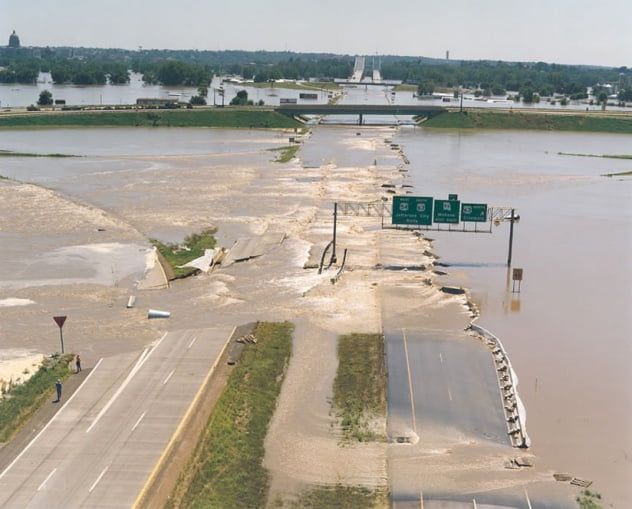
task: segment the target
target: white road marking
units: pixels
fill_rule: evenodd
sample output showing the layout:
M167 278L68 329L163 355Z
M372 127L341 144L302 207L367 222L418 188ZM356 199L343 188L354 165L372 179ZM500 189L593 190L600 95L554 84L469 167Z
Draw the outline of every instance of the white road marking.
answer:
M166 385L167 383L173 375L175 371L175 369L168 374L168 375L163 382L163 385Z
M444 364L444 360L441 351L439 354L441 364Z
M139 358L136 364L132 369L126 378L123 383L100 412L86 431L88 434L119 396L135 375L156 350L160 344L169 333L165 332L148 353L148 348L145 349Z
M140 423L144 417L146 413L146 411L142 413L142 414L136 422L131 429L133 432Z
M114 402L119 396L135 375L148 357L147 352L148 349L146 348L141 355L138 360L136 364L132 369L122 384L112 396L106 405L100 411L95 419L85 432L89 433L107 411Z
M447 389L448 393L448 396L450 401L452 401L453 400L452 395L450 389L450 388Z
M190 349L193 345L197 339L197 336L192 339L192 340L189 344L187 348L188 349Z
M57 417L64 409L75 397L97 369L103 360L102 357L77 389L65 403L61 408L42 429L20 453L4 470L0 475L1 480L4 476L14 465L29 449L35 442L55 420Z
M526 499L528 507L528 509L532 509L532 507L530 499L526 488L524 488L524 492Z
M109 465L107 466L106 466L89 489L89 493L91 493L95 488L106 472L109 468L110 465Z
M474 507L472 508L477 509L477 505L475 499L472 500L473 506Z
M56 472L57 468L56 468L52 470L52 471L46 478L39 486L37 489L37 491L39 491L44 488L44 487L48 481L54 474Z
M411 404L412 418L413 430L416 434L416 418L414 402L414 393L413 389L411 372L409 363L409 359L407 345L407 340L405 332L405 329L402 329L403 340L405 357L406 361L407 371L408 375L409 389Z

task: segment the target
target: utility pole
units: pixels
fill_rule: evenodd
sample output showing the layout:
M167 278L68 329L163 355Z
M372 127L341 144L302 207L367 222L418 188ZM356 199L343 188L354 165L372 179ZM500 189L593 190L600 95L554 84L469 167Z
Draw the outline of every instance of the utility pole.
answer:
M337 223L337 211L338 205L336 201L334 204L334 214L333 235L333 241L332 252L331 263L335 263L337 262L336 255L336 245Z
M460 111L462 114L463 108L463 90L461 86L460 89L460 93L461 91L460 98Z
M510 225L509 244L508 255L507 266L511 266L512 256L513 235L514 225L514 210L516 209L511 208Z

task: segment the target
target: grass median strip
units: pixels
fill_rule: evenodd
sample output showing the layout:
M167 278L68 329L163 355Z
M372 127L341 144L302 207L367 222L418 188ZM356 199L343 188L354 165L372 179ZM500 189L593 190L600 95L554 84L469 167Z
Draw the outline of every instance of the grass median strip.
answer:
M270 420L273 414L290 357L293 327L289 322L279 323L258 323L254 333L258 343L247 346L240 361L230 375L227 385L214 410L200 439L193 457L183 473L166 507L209 508L261 508L266 506L269 484L269 476L262 464L264 455L264 441Z
M280 505L277 507L288 507L291 509L380 509L388 507L388 495L386 490L382 488L372 489L359 486L348 486L340 484L333 486L318 486L302 493L297 500L292 502L288 505Z
M197 269L190 267L179 268L178 267L204 255L205 249L213 249L216 245L216 240L214 236L217 230L214 228L208 228L199 233L195 233L185 237L183 244L174 244L164 243L155 239L150 239L151 243L156 247L162 256L173 270L176 278L183 278L195 273Z
M64 379L71 373L68 366L74 355L68 354L46 358L36 373L23 383L15 385L2 387L3 396L0 402L0 444L9 441L26 421L55 393L55 383L58 378Z
M289 162L293 159L300 148L300 145L292 145L290 146L282 147L271 149L269 150L279 153L274 162L285 163Z
M385 439L382 423L386 414L386 373L384 361L384 339L382 334L351 334L340 337L338 343L338 367L333 389L333 409L340 420L344 441L360 441L360 442Z

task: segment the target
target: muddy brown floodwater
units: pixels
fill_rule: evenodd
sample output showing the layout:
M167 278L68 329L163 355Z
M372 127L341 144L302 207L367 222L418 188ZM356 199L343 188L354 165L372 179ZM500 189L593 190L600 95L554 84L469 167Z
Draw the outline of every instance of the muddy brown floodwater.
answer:
M527 426L535 454L555 471L566 471L595 482L591 488L603 493L607 501L620 508L632 505L632 371L629 366L632 359L632 178L605 178L600 174L632 170L632 161L559 155L558 153L631 154L632 137L625 135L500 131L437 131L404 129L396 138L411 161L412 175L418 193L445 199L449 193L457 193L462 201L516 207L521 219L515 229L513 266L525 269L520 293L512 293L507 267L508 224L493 228L493 234L429 233L442 262L450 265L444 278L470 288L482 314L478 323L501 337L520 380L520 393L527 408Z
M630 153L630 136L527 132L430 131L421 129L316 127L300 151L301 160L280 166L267 149L286 144L288 132L197 129L119 129L0 131L0 149L29 152L76 154L79 158L1 158L0 174L18 181L0 180L0 301L0 348L49 353L57 337L50 317L61 309L68 313L68 342L84 359L142 347L165 329L231 325L259 319L289 319L298 323L294 354L267 440L266 464L272 471L272 491L280 496L314 482L347 482L379 487L385 483L386 444L374 443L341 448L329 409L330 387L336 368L335 335L346 332L380 332L382 325L380 294L398 296L400 309L421 309L430 316L446 304L466 313L463 303L436 291L445 281L468 287L482 314L478 322L501 337L520 379L520 392L527 409L527 426L539 465L595 481L593 487L617 507L627 507L632 499L628 481L632 476L631 301L632 209L630 202L632 179L599 177L601 173L629 170L631 161L563 156L557 152L614 154ZM338 284L303 268L312 248L318 253L330 238L332 201L369 201L389 196L382 184L415 184L414 193L441 198L456 192L463 201L515 206L520 215L514 246L514 266L525 268L521 294L510 293L506 267L507 225L495 226L493 234L429 233L448 275L374 269L379 266L430 262L423 254L429 243L409 233L381 230L375 218L347 218L339 224L340 244L350 248L351 267ZM140 292L137 309L125 310L125 302L142 274L149 236L172 242L210 225L217 226L220 245L229 246L242 235L285 232L286 240L261 258L173 284L169 290ZM398 171L402 158L388 148L387 139L401 144L410 161L408 178ZM148 307L173 311L169 322L147 322ZM436 284L423 284L429 276Z

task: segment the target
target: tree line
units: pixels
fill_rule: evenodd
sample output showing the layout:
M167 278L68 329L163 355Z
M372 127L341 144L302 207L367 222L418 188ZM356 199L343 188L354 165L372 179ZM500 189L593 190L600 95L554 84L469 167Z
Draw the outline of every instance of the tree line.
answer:
M235 74L259 82L280 79L297 79L318 78L322 79L347 78L352 72L355 57L344 55L259 51L131 50L87 48L37 48L12 51L8 48L0 48L0 83L34 83L40 71L51 72L54 83L71 83L84 85L129 82L129 69L140 73L145 83L172 86L207 86L214 74ZM527 63L492 61L453 61L412 57L386 56L378 58L383 78L419 85L420 95L430 93L437 87L457 88L462 87L477 90L483 95L502 95L511 90L526 99L561 94L572 99L586 98L587 87L595 87L599 84L618 82L622 73L625 85L621 93L623 98L632 96L632 69L625 67L617 68L552 64L543 62ZM372 60L367 57L367 66L371 66Z

